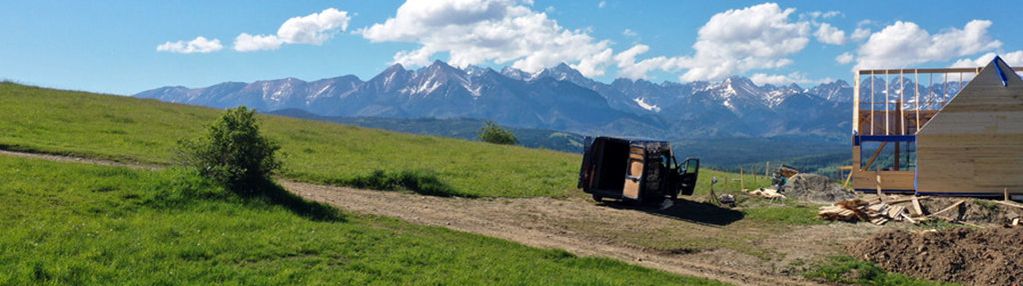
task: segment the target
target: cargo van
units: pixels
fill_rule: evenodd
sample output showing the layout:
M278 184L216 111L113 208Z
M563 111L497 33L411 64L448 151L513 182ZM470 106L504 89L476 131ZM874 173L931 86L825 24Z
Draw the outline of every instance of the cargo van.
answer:
M629 139L609 137L598 137L586 142L582 164L580 170L578 186L585 192L591 194L594 200L601 201L605 198L638 203L659 203L667 199L675 200L680 195L692 195L694 191L700 163L699 159L687 158L682 165L678 164L669 142L663 141Z

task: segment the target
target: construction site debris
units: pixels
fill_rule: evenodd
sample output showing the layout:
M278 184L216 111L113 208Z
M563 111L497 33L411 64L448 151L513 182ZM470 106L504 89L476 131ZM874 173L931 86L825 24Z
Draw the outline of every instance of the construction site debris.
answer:
M915 224L925 218L914 219L911 215L907 214L907 206L890 204L879 199L869 201L858 199L840 201L830 206L821 206L818 215L821 219L852 222L861 221L867 221L877 225L882 225L890 221L901 221L905 220Z
M875 263L887 270L927 279L962 283L970 285L1015 285L1023 280L1023 243L1023 232L1019 229L993 228L978 229L962 228L955 228L941 231L930 230L914 233L902 230L879 233L864 241L850 246L848 251L855 256Z
M801 173L795 175L789 179L782 189L782 193L791 198L804 201L830 203L842 200L851 199L855 197L854 193L845 189L833 182L827 177L814 174Z
M760 197L770 199L784 199L787 197L776 190L769 188L761 188L746 192L752 196Z
M736 205L736 200L734 196L730 194L724 194L720 196L719 196L718 200L721 205L731 207L735 207Z
M967 225L994 224L1012 226L1014 220L1023 217L1023 206L1009 202L980 199L961 199L947 198L882 196L864 199L856 199L839 201L832 205L821 207L818 216L823 219L827 220L853 222L865 221L880 225L884 224L890 221L906 221L914 224L935 219Z

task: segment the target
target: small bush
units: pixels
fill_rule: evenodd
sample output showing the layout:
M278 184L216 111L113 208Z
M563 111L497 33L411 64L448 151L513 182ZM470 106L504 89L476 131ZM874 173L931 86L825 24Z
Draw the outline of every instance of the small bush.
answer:
M204 177L208 178L230 190L243 194L251 194L270 182L270 176L282 166L275 153L280 149L278 144L263 136L260 132L254 111L245 107L226 110L221 118L209 127L208 133L197 139L181 141L178 156L179 161L184 165L195 169Z
M508 145L513 145L517 144L517 140L514 134L507 130L501 127L492 121L487 121L480 131L479 137L481 141L490 143Z

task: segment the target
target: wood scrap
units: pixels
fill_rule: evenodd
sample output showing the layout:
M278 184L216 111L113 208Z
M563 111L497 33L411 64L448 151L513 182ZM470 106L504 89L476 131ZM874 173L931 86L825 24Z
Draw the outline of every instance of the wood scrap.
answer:
M891 221L908 221L915 224L920 220L914 219L908 214L907 206L895 205L881 201L875 200L866 201L858 199L838 201L832 205L820 207L818 214L820 218L827 220L855 222L860 221L869 222L878 225L882 225Z
M910 196L912 197L901 198L890 200L887 202L890 204L894 204L906 202L910 202L914 200L914 198L919 201L920 200L927 200L931 198L927 196L918 196L920 197L914 196Z
M920 216L924 215L923 214L922 208L920 204L919 199L915 196L914 195L911 199L912 205L913 215Z
M787 197L783 194L779 193L774 189L765 188L761 188L748 192L749 195L761 197L771 199L783 199Z
M907 209L903 206L896 205L889 207L889 208L886 214L889 217L895 218L897 220L901 220L902 216L899 216Z
M1007 201L997 201L995 202L1007 206L1019 208L1023 208L1023 205L1021 205Z
M916 224L919 222L915 220L905 213L903 212L904 213L900 213L899 215L911 223Z
M948 211L956 207L957 207L965 202L965 200L960 200L943 209L933 213L932 213L927 216L934 216Z

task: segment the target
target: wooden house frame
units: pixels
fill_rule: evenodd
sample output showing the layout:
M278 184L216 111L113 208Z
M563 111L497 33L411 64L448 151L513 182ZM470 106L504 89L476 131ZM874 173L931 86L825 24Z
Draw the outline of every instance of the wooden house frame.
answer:
M854 88L852 134L852 166L850 176L854 190L867 192L964 195L992 195L1023 194L1023 81L1016 73L1023 68L1011 68L996 56L986 67L967 68L858 70L854 75ZM930 87L935 86L935 77L942 86L941 92L947 92L951 86L956 88L956 94L948 101L949 93L938 97ZM883 77L884 91L878 94L875 79ZM870 82L869 87L861 89L863 77ZM921 89L921 77L930 84ZM882 157L887 161L883 167L877 160ZM899 84L896 89L889 88L893 84ZM895 156L881 156L882 152Z

